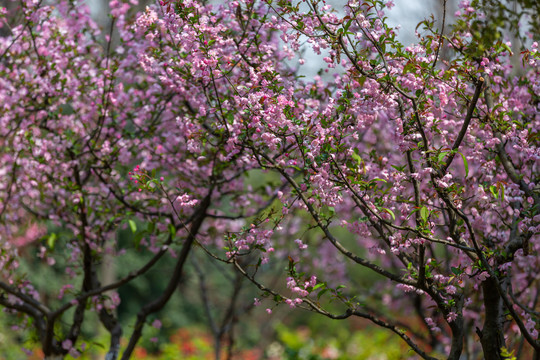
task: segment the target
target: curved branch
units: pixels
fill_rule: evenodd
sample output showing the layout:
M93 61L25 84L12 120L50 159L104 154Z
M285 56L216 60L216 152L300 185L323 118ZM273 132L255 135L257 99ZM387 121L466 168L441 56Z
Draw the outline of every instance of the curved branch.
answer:
M212 189L210 189L209 194L206 196L197 210L194 220L179 255L175 268L166 288L158 298L144 306L139 312L137 316L137 320L135 325L127 347L122 356L122 360L128 360L130 357L138 341L142 335L142 330L144 326L147 316L162 309L167 303L177 287L182 275L184 265L201 226L206 216L206 211L210 205L210 201L212 193Z
M416 282L411 281L402 276L392 273L369 261L354 254L340 243L329 230L327 225L325 225L309 201L307 200L296 181L285 171L278 166L276 162L264 154L259 154L266 160L271 163L274 168L285 178L298 194L311 216L316 222L318 227L322 230L328 240L343 254L350 259L359 264L370 269L387 278L396 282L414 286Z
M480 77L477 82L474 94L472 99L467 110L467 113L457 138L455 140L446 162L442 167L442 173L445 173L452 162L466 133L473 115L475 109L485 81L483 77Z
M431 360L437 360L437 359L428 355L418 347L411 338L395 325L387 322L367 313L361 312L355 309L347 309L345 313L337 315L329 312L318 305L309 298L302 298L304 303L308 304L309 309L327 317L333 319L346 319L353 315L367 319L380 326L388 329L392 331L402 338L410 347L424 359ZM261 290L288 301L288 298L269 288L260 283L247 273L234 258L233 263L237 270Z
M29 296L13 288L0 280L0 288L10 294L18 298L23 302L43 315L47 316L51 311L43 304Z

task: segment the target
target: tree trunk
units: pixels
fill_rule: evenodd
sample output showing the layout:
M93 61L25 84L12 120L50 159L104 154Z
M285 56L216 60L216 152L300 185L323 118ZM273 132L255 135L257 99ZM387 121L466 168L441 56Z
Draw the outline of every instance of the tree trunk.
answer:
M452 340L450 353L447 360L457 360L461 359L461 356L463 348L463 344L464 336L463 332L464 328L464 323L462 315L458 315L458 318L454 320L454 321L451 325L452 336Z
M479 333L480 339L484 354L484 359L495 360L502 360L501 352L501 348L505 346L503 327L503 306L501 298L498 293L495 282L496 280L492 278L487 278L482 284L485 312L485 318L483 328Z

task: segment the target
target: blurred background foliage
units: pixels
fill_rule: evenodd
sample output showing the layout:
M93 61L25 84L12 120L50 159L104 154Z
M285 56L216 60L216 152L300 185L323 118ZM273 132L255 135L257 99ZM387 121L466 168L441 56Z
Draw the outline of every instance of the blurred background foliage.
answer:
M349 320L335 321L309 312L280 305L276 309L272 299L263 299L262 294L229 266L212 260L200 249L196 248L175 294L164 309L149 320L133 359L216 359L216 347L222 359L408 359L407 346L391 333L364 322ZM67 301L59 299L59 291L66 279L65 268L70 260L69 243L70 235L55 227L49 225L47 234L39 241L23 248L20 267L22 276L32 280L43 299L53 308ZM168 280L166 274L174 268L175 258L165 257L158 265L143 276L121 287L119 291L121 302L117 309L119 320L124 326L124 347L137 311L165 288ZM36 334L19 326L21 320L15 315L0 312L0 358L4 360L42 359ZM76 346L82 353L81 360L103 359L108 343L108 332L103 328L94 312L88 312L82 330L83 338ZM144 265L153 254L141 246L139 251L130 251L112 259L104 257L101 265L101 278L111 282ZM285 279L287 260L264 268L260 280L267 284L273 284L286 294ZM355 266L345 269L352 282L368 288L377 281L377 275ZM134 242L136 235L127 225L117 233L119 248L128 247ZM42 247L48 248L55 247L55 264L34 260ZM328 294L321 299L330 311L343 312L340 300ZM355 240L345 229L337 228L337 233L342 233L345 243L362 253ZM317 256L317 245L310 242L309 256ZM258 186L261 176L253 176L252 186ZM357 298L366 303L370 303L370 294ZM236 297L232 316L229 316L231 301ZM262 304L256 307L253 300L261 297ZM160 320L159 329L151 325L156 319ZM145 228L145 224L138 223L137 228ZM266 308L272 308L272 314L267 313ZM50 234L55 234L53 243ZM308 233L304 237L315 237ZM75 289L81 284L74 283ZM67 319L73 314L68 312Z
M540 40L540 1L536 0L508 0L504 1L498 0L474 0L470 3L472 7L482 9L486 14L486 18L477 22L476 29L480 35L479 40L486 45L492 45L499 39L507 35L511 38L519 40L521 46L529 42L528 37L529 33L535 41Z
M489 49L496 48L497 42L511 42L514 53L517 57L523 47L529 45L534 41L540 40L540 1L536 0L471 0L470 4L472 8L481 10L486 16L478 16L472 22L471 27L467 26L463 20L454 21L450 16L450 23L454 23L453 28L459 30L470 33L472 37L472 42L478 45L474 49L475 53L469 55L479 58L486 56Z
M310 316L308 322L302 325L293 325L287 321L274 323L270 341L252 344L243 343L233 351L231 359L244 360L256 360L260 359L277 360L330 360L334 359L345 360L396 360L415 359L414 355L403 342L387 331L370 325L356 328L353 321L336 322L317 316ZM205 327L196 324L171 331L167 339L162 331L150 327L145 330L145 337L134 353L133 360L176 360L180 359L191 360L215 359L214 346L212 336ZM23 359L36 360L44 358L41 351L29 342L24 344L25 351L11 339L7 339L10 335L2 335L0 339L0 352L5 360L18 360ZM96 338L92 343L88 343L87 350L77 359L84 360L92 360L103 359L106 352L105 345L108 341L105 336ZM222 349L221 358L227 359L227 349ZM14 334L5 328L0 328L2 334ZM300 316L295 318L296 322L304 316ZM67 355L66 360L75 359ZM0 322L5 325L4 319L0 318ZM160 338L155 343L155 337ZM123 341L124 346L128 340Z

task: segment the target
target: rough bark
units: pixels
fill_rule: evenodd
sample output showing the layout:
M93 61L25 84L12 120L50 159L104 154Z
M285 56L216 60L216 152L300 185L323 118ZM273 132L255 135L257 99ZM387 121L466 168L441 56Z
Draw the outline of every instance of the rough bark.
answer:
M460 360L463 351L464 339L464 320L462 315L458 314L457 318L452 322L450 324L451 329L452 333L452 339L450 352L447 360ZM461 309L463 305L463 298L459 298L459 305Z
M503 327L503 307L502 300L497 290L495 282L496 280L492 278L487 278L482 284L485 312L485 318L482 330L478 332L479 334L482 347L485 359L494 360L500 360L504 359L501 355L501 348L505 346Z

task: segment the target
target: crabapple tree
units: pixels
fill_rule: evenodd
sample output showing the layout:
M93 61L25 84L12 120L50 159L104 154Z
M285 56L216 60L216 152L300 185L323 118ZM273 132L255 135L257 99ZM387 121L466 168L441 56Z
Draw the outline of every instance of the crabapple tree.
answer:
M0 149L0 219L1 263L0 302L7 312L20 314L21 326L33 328L46 358L61 358L67 354L76 355L86 348L81 339L81 327L90 312L96 313L104 327L111 333L107 359L118 359L123 325L119 323L114 310L120 300L116 290L159 266L165 257L173 257L177 265L167 273L167 286L137 313L134 326L122 357L129 358L150 316L164 307L176 289L193 244L209 242L225 231L239 231L241 218L255 214L270 203L255 192L245 193L242 174L255 166L241 153L233 153L225 135L209 121L214 118L203 113L210 89L197 83L174 84L150 71L151 53L161 42L146 33L147 26L158 20L156 11L151 11L137 19L129 17L130 7L136 3L110 2L112 27L102 30L93 22L88 6L70 1L59 1L52 4L36 1L21 1L11 6L12 13L2 9L2 24L10 34L0 40L0 95L2 99ZM121 256L127 252L145 252L148 261L141 268L123 269L126 275L110 283L103 283L98 271L105 258ZM19 264L22 256L47 264L54 270L61 287L47 292ZM132 241L126 248L117 241L118 229L126 226L133 232ZM233 209L225 216L220 209L226 205ZM172 30L157 37L173 35Z
M259 289L268 313L286 306L306 309L334 319L362 317L396 334L422 359L501 358L539 353L538 326L540 223L539 130L540 56L532 35L523 51L521 69L510 66L511 44L499 40L479 50L474 33L485 13L462 0L453 26L443 19L422 21L417 28L417 43L407 46L401 43L386 17L394 2L350 0L335 9L324 1L240 0L214 5L195 0L161 1L133 18L127 15L133 2L110 1L112 27L103 32L93 23L85 6L59 0L53 5L24 0L17 9L18 25L11 25L12 14L4 14L3 26L13 26L0 43L0 95L4 104L0 114L0 225L2 275L0 303L10 312L19 313L23 325L35 328L45 356L52 358L81 352L80 328L88 311L96 312L111 337L108 359L129 358L150 315L163 308L176 288L192 248L231 266ZM177 261L164 290L139 310L125 350L119 351L122 328L113 311L119 300L114 290L145 274L169 255ZM65 284L51 302L28 275L18 270L18 259L25 250L59 271ZM103 285L96 270L106 254L120 256L130 250L150 253L148 263L114 282ZM259 273L287 259L282 286L269 285ZM134 232L131 246L123 247L115 240L118 229L126 225ZM318 66L317 57L325 64L316 76L304 77L306 65Z

